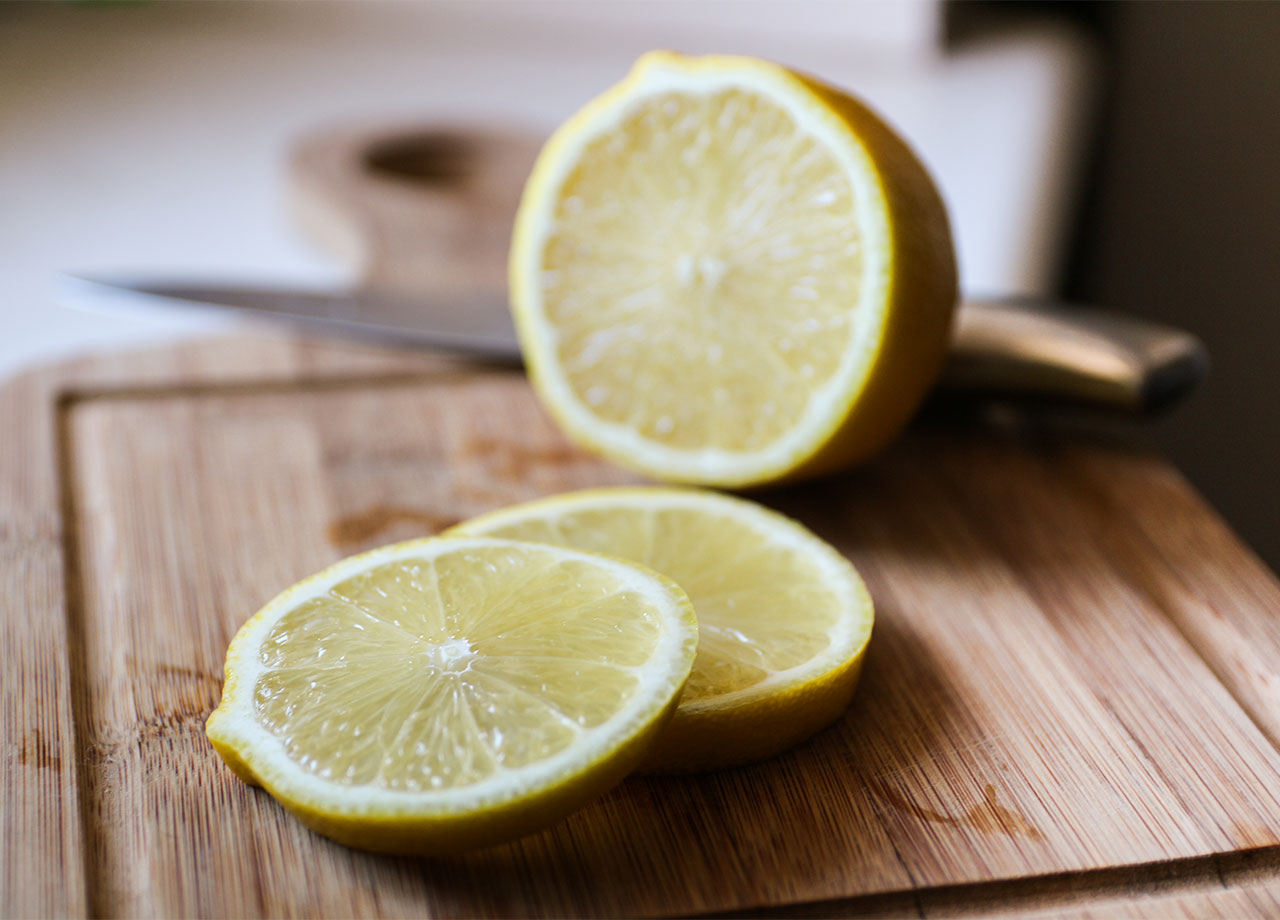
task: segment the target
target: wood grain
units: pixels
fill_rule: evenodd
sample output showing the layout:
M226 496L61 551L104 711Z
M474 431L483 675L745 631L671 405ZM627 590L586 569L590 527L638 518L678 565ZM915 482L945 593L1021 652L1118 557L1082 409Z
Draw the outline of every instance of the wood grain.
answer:
M343 555L536 495L630 478L570 446L541 412L523 378L422 356L240 339L81 362L29 375L0 390L0 430L18 433L0 447L0 577L13 603L5 605L0 913L8 915L202 915L485 916L658 915L779 910L785 914L943 917L1006 911L1054 916L1273 915L1280 876L1280 779L1274 677L1280 638L1273 618L1280 586L1180 479L1156 458L1115 447L965 426L920 426L870 467L835 480L762 493L759 499L799 518L844 551L865 574L879 611L862 687L846 718L809 744L762 765L699 777L634 778L553 829L509 846L444 861L393 859L351 851L307 832L263 793L236 782L204 740L201 723L218 698L225 645L241 622L282 587Z
M513 217L539 145L537 136L513 129L503 132L475 125L412 125L389 123L326 128L296 143L288 169L290 201L302 229L353 267L362 284L391 292L440 298L456 292L493 294L494 303L505 303L507 261Z

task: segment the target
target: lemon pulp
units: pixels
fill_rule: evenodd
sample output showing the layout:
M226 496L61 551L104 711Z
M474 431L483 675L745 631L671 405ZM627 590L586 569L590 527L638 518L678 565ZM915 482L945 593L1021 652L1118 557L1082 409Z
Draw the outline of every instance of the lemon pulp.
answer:
M754 451L778 441L839 372L863 285L863 256L852 185L832 154L784 109L757 93L725 87L700 94L681 89L657 93L624 114L610 132L587 143L560 190L553 227L544 244L541 296L546 316L560 333L554 348L569 386L603 422L631 428L646 438L682 450ZM693 401L682 384L696 378L711 398Z

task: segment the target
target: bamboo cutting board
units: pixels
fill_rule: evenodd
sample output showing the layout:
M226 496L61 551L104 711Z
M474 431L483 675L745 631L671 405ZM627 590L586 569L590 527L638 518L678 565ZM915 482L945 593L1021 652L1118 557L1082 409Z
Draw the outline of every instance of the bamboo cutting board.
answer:
M695 777L634 778L557 827L509 846L437 862L353 852L304 830L265 794L236 782L203 738L202 723L218 698L224 649L239 624L281 588L356 549L428 532L500 505L570 488L627 481L629 476L572 448L542 414L522 376L420 356L248 337L91 360L31 373L0 389L0 573L3 637L0 915L399 916L736 914L934 916L998 912L1060 916L1276 916L1280 898L1280 584L1161 460L1113 447L962 425L920 425L870 467L829 481L759 495L838 545L864 573L878 609L863 685L845 719L798 750L754 767Z

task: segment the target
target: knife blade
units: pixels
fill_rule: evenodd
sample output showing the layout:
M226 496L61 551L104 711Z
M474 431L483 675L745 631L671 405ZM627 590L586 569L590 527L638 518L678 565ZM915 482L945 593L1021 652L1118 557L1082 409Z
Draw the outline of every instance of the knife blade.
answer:
M1189 332L1113 312L1024 301L970 300L958 308L950 356L938 385L954 392L1000 399L1078 405L1146 415L1164 409L1186 396L1206 374L1209 360L1201 342ZM66 274L62 279L64 300L77 308L112 311L139 306L233 311L244 316L290 323L318 333L445 350L505 364L520 364L520 349L510 314L499 295L475 294L432 300L367 289L335 291Z
M513 322L504 304L492 296L451 297L447 305L434 308L420 300L370 290L342 291L264 286L227 286L210 284L140 280L84 275L65 275L60 278L62 298L69 306L95 311L117 312L138 306L165 309L232 311L245 317L298 325L319 333L457 352L498 362L520 364L521 356Z

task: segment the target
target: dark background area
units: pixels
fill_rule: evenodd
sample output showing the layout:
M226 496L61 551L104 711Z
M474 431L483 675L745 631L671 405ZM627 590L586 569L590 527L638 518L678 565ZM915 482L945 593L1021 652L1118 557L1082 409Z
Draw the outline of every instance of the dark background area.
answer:
M1271 566L1280 570L1280 329L1280 2L1138 2L982 5L985 15L1064 15L1095 36L1103 66L1094 151L1078 201L1075 239L1061 283L1063 296L1189 328L1205 341L1213 362L1209 378L1187 403L1151 425L1156 442Z

